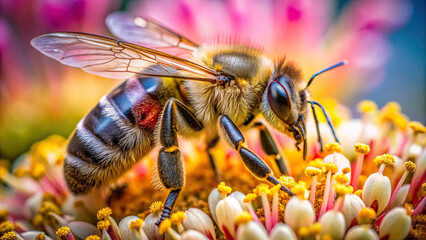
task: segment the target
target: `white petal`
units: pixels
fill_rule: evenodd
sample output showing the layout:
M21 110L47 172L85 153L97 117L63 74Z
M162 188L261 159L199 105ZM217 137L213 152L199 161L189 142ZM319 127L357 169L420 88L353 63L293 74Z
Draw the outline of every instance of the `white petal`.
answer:
M339 139L345 139L341 143L342 149L342 153L349 158L354 158L355 156L354 145L360 142L368 144L371 140L378 136L379 132L378 127L374 124L369 122L365 125L364 138L360 140L360 136L362 127L362 123L360 119L351 119L343 122L337 127L336 132L337 136L339 136Z
M237 232L236 239L253 240L269 240L268 235L264 227L257 222L253 221L250 221L249 223L243 224L239 226Z
M289 240L297 240L296 234L294 232L288 225L281 223L279 223L275 225L270 234L270 239L273 240L280 240L284 239Z
M182 234L182 240L210 240L206 236L201 233L197 231L191 229L186 231Z
M345 218L344 218L343 214L337 211L330 210L322 215L319 220L319 222L321 226L321 236L327 234L335 240L339 240L343 238L346 228Z
M285 213L284 217L285 221L288 225L294 229L311 225L314 221L315 217L315 213L310 201L306 200L302 200L295 196L290 199L285 207Z
M216 224L217 225L219 226L218 220L216 214L216 207L218 202L222 199L221 195L217 190L217 188L216 188L212 190L209 195L208 200L210 212Z
M36 236L40 234L40 233L44 233L41 231L26 231L28 232L24 232L20 234L24 240L34 240ZM45 234L45 239L47 240L51 240L53 239L46 235Z
M365 207L365 205L363 201L357 195L353 194L346 194L344 198L344 202L342 212L345 218L346 226L347 227L349 227L353 220L357 217L360 210Z
M351 168L350 161L343 155L339 153L336 153L336 161L335 163L338 169L337 173L335 174L337 175L342 173L342 169L347 168ZM329 154L324 158L323 162L329 162L334 163L334 154ZM350 182L351 178L351 174L350 172L344 175L349 179ZM353 150L353 145L352 148Z
M163 239L163 235L160 235L158 231L158 226L154 224L160 219L161 213L161 212L158 213L151 213L145 218L144 222L143 231L145 232L149 239L154 240L161 240Z
M129 226L131 222L140 219L136 216L128 216L124 218L120 221L120 222L118 226L122 239L129 239L130 237L130 231Z
M102 232L102 236L101 240L111 240L111 238L109 234L107 233L106 229L103 229Z
M240 205L243 210L244 211L248 211L248 209L246 205L243 200L247 196L242 193L237 191L233 192L229 195L229 197L233 197L237 199L240 204Z
M225 227L231 235L233 237L235 237L235 219L238 215L242 213L243 211L239 203L235 198L231 197L227 197L224 199L219 201L216 207L216 215L218 219L219 225L217 225L221 228Z
M345 240L379 240L379 237L375 231L371 229L369 225L359 225L352 227L348 232L345 237Z
M395 240L404 239L408 234L410 230L411 226L411 217L407 215L406 210L400 206L389 211L383 219L380 225L379 230L379 235L381 239L389 235L389 240Z
M200 232L207 236L211 235L213 239L216 239L215 230L214 231L214 226L209 216L201 210L196 208L191 208L185 211L186 218L184 219L182 223L185 229L192 229Z
M71 231L75 238L76 237L77 237L81 239L85 239L87 237L91 235L96 235L100 236L100 231L93 225L86 222L76 221L68 223L68 227L72 230Z
M389 178L379 173L372 173L367 179L364 185L362 196L364 202L367 207L370 207L373 203L376 199L378 204L377 214L380 214L385 208L390 198L391 192L391 184Z
M108 218L109 222L110 221L112 229L113 229L113 231L117 233L117 234L120 238L121 239L122 239L121 236L118 226L115 220L110 216Z
M393 208L399 206L401 206L405 201L406 197L407 197L410 186L410 184L404 184L400 189L397 194L395 198L394 202L393 202L391 207Z

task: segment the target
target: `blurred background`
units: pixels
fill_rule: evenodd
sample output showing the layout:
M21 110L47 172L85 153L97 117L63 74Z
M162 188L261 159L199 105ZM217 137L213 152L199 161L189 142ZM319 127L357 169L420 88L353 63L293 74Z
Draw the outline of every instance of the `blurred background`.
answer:
M425 79L425 39L426 29L425 1L391 0L358 0L348 1L314 0L274 1L204 0L156 0L150 1L122 0L1 0L0 5L0 159L12 160L28 149L32 143L52 134L57 134L68 137L77 123L97 102L106 93L119 83L114 80L94 76L77 69L65 66L44 56L30 46L30 40L40 34L57 31L78 31L110 36L103 19L113 11L126 11L135 15L148 16L179 32L198 43L208 42L230 34L262 45L266 54L273 59L279 59L284 56L301 66L307 79L315 72L342 59L349 59L349 65L318 77L310 89L315 100L331 97L348 106L357 118L356 103L363 99L373 99L380 107L390 101L397 101L402 107L402 111L412 120L421 121L424 125L426 118Z

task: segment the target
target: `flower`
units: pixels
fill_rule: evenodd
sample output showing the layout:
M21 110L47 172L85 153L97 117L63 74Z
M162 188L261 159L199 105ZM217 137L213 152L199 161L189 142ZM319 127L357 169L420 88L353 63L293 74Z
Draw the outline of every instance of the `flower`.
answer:
M405 209L400 207L396 207L387 213L380 225L379 234L380 238L387 238L391 240L396 239L401 239L405 238L408 234L411 227L411 223L412 221L410 217L407 213Z

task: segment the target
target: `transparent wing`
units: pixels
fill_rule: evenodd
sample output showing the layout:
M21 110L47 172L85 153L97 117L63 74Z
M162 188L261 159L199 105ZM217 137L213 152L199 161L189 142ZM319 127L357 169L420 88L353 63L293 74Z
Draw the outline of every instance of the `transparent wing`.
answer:
M111 33L120 39L133 43L152 48L176 55L177 54L186 54L191 53L199 47L197 44L182 36L146 18L130 15L126 13L116 12L107 16L106 23Z
M32 46L44 54L63 63L63 64L75 67L79 67L86 71L100 76L117 79L126 79L134 75L145 76L151 76L172 77L213 82L217 75L215 71L206 67L178 57L148 48L110 38L83 33L59 32L46 34L35 38L31 41Z

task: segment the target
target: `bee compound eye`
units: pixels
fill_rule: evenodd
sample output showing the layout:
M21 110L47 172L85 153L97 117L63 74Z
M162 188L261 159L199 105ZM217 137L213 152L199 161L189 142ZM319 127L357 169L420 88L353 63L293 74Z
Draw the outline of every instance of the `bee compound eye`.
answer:
M288 86L285 83L284 85L277 81L272 81L269 85L267 90L268 102L272 110L277 117L284 122L286 122L290 115L291 111L291 103Z

